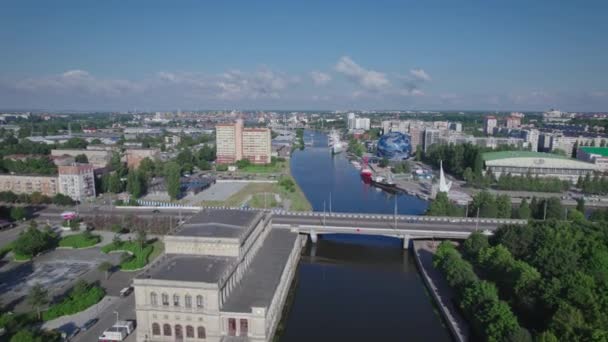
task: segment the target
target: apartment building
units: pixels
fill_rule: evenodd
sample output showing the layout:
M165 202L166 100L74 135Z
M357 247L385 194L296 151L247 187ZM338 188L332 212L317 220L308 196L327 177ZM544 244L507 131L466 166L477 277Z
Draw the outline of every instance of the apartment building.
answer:
M68 156L75 157L79 155L84 155L87 157L88 163L93 165L96 168L103 168L107 166L110 161L112 156L112 152L107 150L101 150L79 149L54 149L50 151L52 157L57 157Z
M244 159L246 159L255 164L265 164L271 162L271 133L269 128L244 128L242 120L238 120L233 124L218 124L216 128L217 164L229 164Z
M59 166L58 169L59 176L58 177L59 192L70 197L74 200L78 201L82 201L88 198L93 198L96 196L95 189L94 167L89 164L75 164L67 166Z
M58 193L57 178L56 176L25 175L20 175L0 174L0 191L9 191L18 194L29 194L37 192L47 196L54 196Z

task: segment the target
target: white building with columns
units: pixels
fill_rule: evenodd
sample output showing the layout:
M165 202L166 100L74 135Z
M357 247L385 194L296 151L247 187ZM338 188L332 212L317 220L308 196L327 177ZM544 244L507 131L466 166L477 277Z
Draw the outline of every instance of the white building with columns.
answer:
M270 341L274 334L291 281L297 268L301 249L305 241L296 233L281 229L271 229L271 213L249 210L203 210L164 238L165 254L145 271L134 279L137 323L137 341Z

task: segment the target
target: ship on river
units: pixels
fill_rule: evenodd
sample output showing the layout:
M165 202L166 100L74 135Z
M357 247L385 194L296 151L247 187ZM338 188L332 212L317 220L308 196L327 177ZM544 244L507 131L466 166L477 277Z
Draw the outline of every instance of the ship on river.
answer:
M334 129L332 129L328 136L328 145L332 154L338 154L344 151L345 147L345 143L341 141L340 135L339 132Z

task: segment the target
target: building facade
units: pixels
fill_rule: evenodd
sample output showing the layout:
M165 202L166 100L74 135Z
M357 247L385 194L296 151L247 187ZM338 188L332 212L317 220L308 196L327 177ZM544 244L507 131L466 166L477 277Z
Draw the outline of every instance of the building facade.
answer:
M243 122L239 119L233 124L222 124L216 125L216 136L217 158L216 160L218 164L231 164L243 159L246 159L255 164L265 164L271 162L272 149L271 146L272 141L270 128L243 128Z
M579 147L576 154L576 158L583 161L595 164L600 172L608 172L608 147Z
M52 149L51 152L51 156L55 157L68 156L75 157L79 155L84 155L87 157L88 163L93 165L96 168L103 168L107 166L110 161L112 156L112 152L107 150L101 150L79 149Z
M94 167L89 164L74 164L69 166L58 166L58 174L59 172L58 180L59 192L71 198L76 201L82 201L89 198L93 198L96 196L95 187Z
M203 341L218 342L227 340L261 342L270 341L273 337L290 284L295 272L304 240L298 234L285 230L271 228L271 213L251 210L205 210L194 216L170 235L164 237L165 254L134 280L137 323L137 341Z
M56 176L23 175L0 174L0 191L9 191L18 194L29 194L37 192L50 197L55 196L58 192L58 180Z
M597 170L596 165L555 154L524 151L503 151L499 152L488 152L483 154L483 159L485 163L486 172L490 171L497 178L505 174L510 174L514 176L523 176L530 175L534 177L554 177L574 183L581 177L591 174Z
M494 130L497 126L497 118L494 116L486 116L484 119L484 125L483 129L485 134L489 135L493 135Z

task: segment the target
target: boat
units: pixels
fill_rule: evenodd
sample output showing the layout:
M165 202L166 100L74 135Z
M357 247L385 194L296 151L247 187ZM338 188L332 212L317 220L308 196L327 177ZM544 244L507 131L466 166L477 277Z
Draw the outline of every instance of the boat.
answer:
M372 179L373 175L373 171L369 168L368 163L367 157L366 156L363 160L363 164L360 173L360 175L365 183L370 183Z
M392 178L391 174L389 174L386 178L381 176L372 177L371 181L371 185L389 192L393 193L399 190L397 188L395 183Z
M332 154L338 154L344 151L345 147L345 143L341 141L340 134L334 129L332 129L329 134L328 137L328 147L329 147Z
M358 162L354 160L350 162L352 163L351 164L358 170L362 169L361 168L361 164Z

